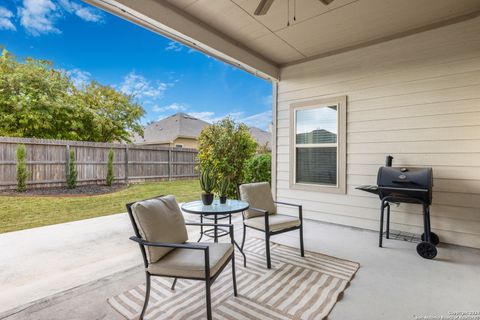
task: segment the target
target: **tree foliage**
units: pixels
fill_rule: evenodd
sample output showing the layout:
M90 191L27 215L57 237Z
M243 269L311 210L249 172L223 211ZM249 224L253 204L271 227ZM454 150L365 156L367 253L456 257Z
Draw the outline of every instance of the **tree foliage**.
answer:
M108 186L112 186L114 179L114 163L113 165L114 159L114 153L113 149L110 149L108 153L107 169L106 184Z
M26 150L25 145L21 144L20 143L17 147L16 154L16 171L17 187L17 191L22 192L26 191L27 187L26 183L28 176L27 166L26 161Z
M24 61L18 61L14 56L4 49L0 57L0 135L8 136L76 140L100 142L129 141L132 133L144 134L139 120L144 114L143 108L136 103L133 96L124 94L109 86L105 86L93 81L79 88L75 87L67 72L53 68L53 64L48 61L28 58Z
M78 172L76 166L76 161L75 152L73 149L69 151L68 174L67 177L67 187L71 189L75 188L77 184L77 180Z
M246 125L235 123L231 118L227 118L203 129L198 140L199 150L198 157L200 167L202 171L208 168L212 173L216 181L219 181L228 179L231 183L229 189L228 196L234 196L236 192L234 187L243 180L244 167L246 160L255 154L257 144L251 136ZM214 191L219 192L217 185Z
M267 182L271 183L271 153L265 153L263 154L257 155L247 160L245 167L244 174L244 183L259 182Z

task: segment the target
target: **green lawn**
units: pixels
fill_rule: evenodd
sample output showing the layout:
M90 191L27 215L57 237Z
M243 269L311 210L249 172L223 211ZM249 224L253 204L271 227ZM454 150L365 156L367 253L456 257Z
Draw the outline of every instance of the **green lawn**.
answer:
M200 194L200 189L198 180L180 180L178 181L161 182L138 184L132 185L125 189L114 193L95 196L82 196L66 197L44 196L0 196L1 205L0 216L0 233L1 233L66 222L73 221L119 213L126 212L125 204L131 202L163 194L172 194L176 196L177 201L181 202L194 200L199 198Z

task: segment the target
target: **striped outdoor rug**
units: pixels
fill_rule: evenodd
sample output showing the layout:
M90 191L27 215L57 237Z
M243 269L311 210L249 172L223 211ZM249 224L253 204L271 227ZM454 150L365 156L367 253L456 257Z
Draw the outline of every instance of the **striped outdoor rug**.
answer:
M238 297L233 297L231 267L227 266L212 286L212 306L214 319L229 320L273 319L277 320L302 319L323 319L329 314L339 297L355 274L359 267L357 263L313 252L305 251L305 258L299 257L299 249L273 243L271 244L272 270L267 270L265 259L265 244L263 240L254 238L246 241L247 268L243 268L243 261L240 253L236 254ZM150 300L145 318L149 320L206 319L205 300L205 287L203 281L178 279L175 291L169 290L173 280L169 278L152 277L152 288ZM142 308L145 294L144 284L107 300L111 306L128 319L137 319Z

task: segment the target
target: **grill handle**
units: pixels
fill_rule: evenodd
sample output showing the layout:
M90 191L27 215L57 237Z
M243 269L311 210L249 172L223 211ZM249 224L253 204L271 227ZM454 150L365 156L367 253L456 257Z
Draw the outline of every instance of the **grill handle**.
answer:
M413 182L409 180L392 180L393 183L406 184L413 184L418 185L418 183L417 182Z

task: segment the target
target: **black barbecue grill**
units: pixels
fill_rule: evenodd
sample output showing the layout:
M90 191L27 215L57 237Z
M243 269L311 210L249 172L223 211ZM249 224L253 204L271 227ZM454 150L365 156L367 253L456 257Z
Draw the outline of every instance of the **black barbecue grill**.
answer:
M389 240L390 226L390 203L410 203L423 205L424 232L421 237L422 242L417 245L417 253L424 258L433 259L437 254L436 246L439 242L439 238L435 233L431 232L430 221L430 206L432 202L433 175L432 168L420 168L392 167L392 163L393 157L387 155L386 165L379 168L377 178L377 185L366 185L357 187L357 189L367 192L376 194L380 197L381 203L380 229L379 240L379 247L382 247L384 219L384 213L386 208L387 216L385 236Z

